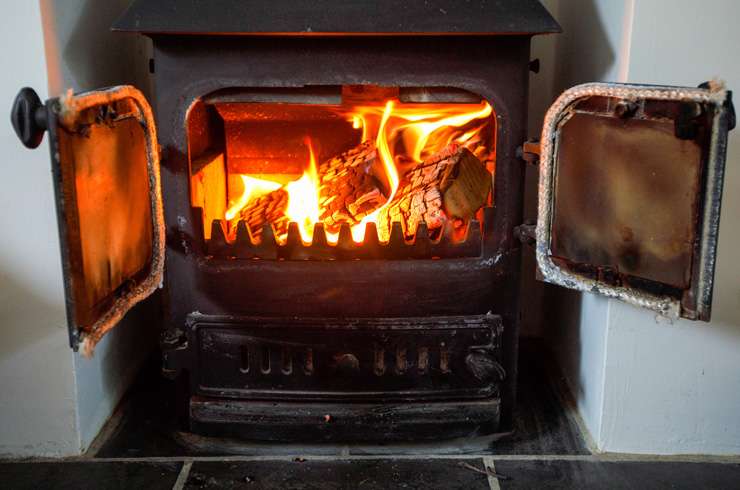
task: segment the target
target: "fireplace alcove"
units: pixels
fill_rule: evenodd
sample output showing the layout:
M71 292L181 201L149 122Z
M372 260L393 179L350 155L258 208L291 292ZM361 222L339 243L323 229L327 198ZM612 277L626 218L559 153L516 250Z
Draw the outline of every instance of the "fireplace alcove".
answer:
M154 108L131 86L50 99L44 106L30 88L21 91L12 110L13 124L23 143L34 148L49 128L72 347L88 352L131 306L161 286L165 311L161 321L163 374L179 380L184 427L196 433L274 441L346 442L448 440L461 437L484 442L511 434L516 397L521 243L534 244L542 279L573 289L596 292L676 317L709 320L727 132L735 125L730 92L715 82L697 88L588 83L565 91L545 117L541 143L525 140L530 36L560 30L537 1L471 3L443 17L426 1L372 18L354 2L332 17L312 16L321 9L280 16L281 5L267 7L261 2L224 2L208 19L165 1L136 1L114 28L149 35L153 40ZM524 164L540 161L538 225L522 223ZM90 206L86 184L114 181L126 170L127 184L95 189L106 206ZM130 265L119 244L151 237ZM469 174L472 192L455 201L446 194ZM405 207L403 199L418 191L414 179L433 186ZM430 108L458 122L436 127ZM137 216L111 221L107 212L127 209ZM117 233L116 226L148 223L133 234ZM93 144L100 134L115 152ZM674 206L676 192L689 195ZM480 195L475 207L467 197Z

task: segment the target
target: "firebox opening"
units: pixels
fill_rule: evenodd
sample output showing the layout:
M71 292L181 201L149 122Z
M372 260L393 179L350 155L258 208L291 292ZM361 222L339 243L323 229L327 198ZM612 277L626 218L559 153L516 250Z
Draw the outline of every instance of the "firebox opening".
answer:
M318 229L330 245L338 242L340 235L350 233L355 243L362 243L368 230L377 235L379 243L388 242L394 227L400 226L405 240L412 240L422 225L433 241L444 234L462 239L469 234L468 226L472 219L482 220L482 208L491 204L495 153L496 122L494 110L487 101L466 91L445 88L433 89L391 88L366 85L285 89L232 89L214 93L197 100L188 113L187 124L191 177L191 205L202 210L204 240L210 241L214 222L220 227L226 241L235 241L240 228L245 228L252 243L259 243L265 234L272 234L280 245L287 242L290 234L298 234L303 244L311 244Z

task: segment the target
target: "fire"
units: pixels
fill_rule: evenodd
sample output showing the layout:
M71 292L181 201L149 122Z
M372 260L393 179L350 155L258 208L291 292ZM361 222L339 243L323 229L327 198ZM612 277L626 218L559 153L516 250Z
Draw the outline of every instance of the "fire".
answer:
M385 106L376 137L376 146L390 184L391 192L386 204L380 208L364 218L357 224L351 227L351 232L354 242L361 243L364 239L366 224L370 222L377 222L377 218L380 213L392 200L398 188L400 178L395 164L393 155L389 147L386 130L386 126L393 110L394 105L392 101L388 101ZM333 241L334 237L329 238Z
M229 207L225 213L225 217L227 221L232 221L237 217L240 210L246 206L250 199L258 197L280 188L280 184L269 180L259 179L242 174L240 176L243 186L243 191L236 201Z
M472 150L480 149L483 139L481 133L486 126L492 113L492 107L484 101L478 104L453 104L401 103L396 100L388 100L383 104L363 106L342 107L337 109L355 129L362 130L362 141L373 140L384 170L389 192L387 203L363 218L361 222L351 227L352 239L358 243L363 241L367 222L376 222L383 209L390 204L398 190L402 175L409 168L452 143L468 146ZM243 192L232 200L225 214L225 219L234 226L239 219L240 211L253 199L278 189L284 189L288 195L288 204L285 216L291 221L297 223L303 242L310 243L313 237L313 225L320 222L319 186L320 182L314 144L307 136L304 141L308 149L309 156L305 171L299 179L284 184L247 175L240 175L243 186ZM329 243L337 243L338 233L326 233ZM285 235L276 237L281 241L285 240Z
M309 163L308 168L300 179L288 183L285 188L288 193L288 205L286 215L290 221L297 223L302 240L307 243L311 242L313 235L313 228L314 224L319 222L320 209L319 206L319 184L316 160L312 144L310 138L306 137L304 141L309 150Z

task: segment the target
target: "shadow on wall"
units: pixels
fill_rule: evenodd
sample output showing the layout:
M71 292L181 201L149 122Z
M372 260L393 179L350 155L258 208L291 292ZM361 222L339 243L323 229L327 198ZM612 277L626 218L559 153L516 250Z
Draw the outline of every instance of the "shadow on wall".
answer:
M740 172L740 128L736 128L729 134L722 207L714 282L714 289L712 307L711 328L722 328L736 336L740 336L740 263L737 259L738 249L738 240L740 240L740 222L737 217L737 211L740 207L740 188L738 176Z
M0 310L2 314L2 330L3 340L0 344L0 365L11 356L28 350L46 336L57 334L58 329L66 329L64 305L62 300L55 301L41 293L38 289L6 270L0 270L0 281L2 285L2 297L0 297Z
M552 43L549 50L553 58L550 62L554 64L550 81L551 104L565 90L575 85L595 81L614 80L618 79L617 54L621 44L622 19L624 15L624 2L608 2L597 0L556 0L552 6L553 12L563 29L563 33L546 38L546 42ZM606 318L592 318L593 311L584 312L582 294L556 286L546 285L542 294L542 306L543 310L541 330L568 379L574 400L581 400L584 395L581 376L583 358L582 353L581 323L589 323L588 327L597 328L596 322L606 322ZM544 105L547 111L547 101Z
M148 59L151 54L151 41L140 35L111 32L110 27L129 5L131 0L41 0L42 14L46 30L47 62L49 71L50 95L58 95L70 87L76 92L123 84L131 84L143 91L146 96L151 94L148 70Z
M565 0L558 12L558 20L563 28L563 33L555 40L556 64L553 80L553 93L555 97L570 86L593 81L615 81L619 71L615 68L616 53L619 48L616 44L622 39L616 39L607 32L607 22L611 25L615 24L613 17L606 20L603 16L615 17L623 14L622 2L617 2L607 7L597 7L597 0ZM621 33L621 21L619 27Z
M559 22L564 33L535 37L532 44L532 56L541 58L542 71L536 75L532 75L530 85L530 136L538 138L545 112L563 90L580 83L602 80L616 76L617 71L614 66L617 47L606 31L608 23L613 24L613 19L604 19L605 15L614 15L622 6L596 7L597 0L542 0L543 4ZM566 314L566 309L560 307L561 303L578 309L580 294L567 291L561 288L546 287L535 278L536 262L533 249L526 247L523 251L522 272L522 297L526 298L527 306L522 308L521 331L524 336L544 337L561 342L559 330L577 330L579 323L579 313ZM537 213L538 189L537 170L529 166L526 170L524 219L535 221ZM589 46L588 56L576 56L576 53L583 53L583 46Z

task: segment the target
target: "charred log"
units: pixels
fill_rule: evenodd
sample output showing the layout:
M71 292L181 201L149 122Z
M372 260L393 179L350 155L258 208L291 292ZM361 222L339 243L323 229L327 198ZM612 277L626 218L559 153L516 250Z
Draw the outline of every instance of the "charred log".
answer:
M337 233L343 223L354 225L386 203L388 199L389 191L382 162L378 156L375 146L372 142L366 142L321 164L319 168L320 187L319 192L319 204L322 210L320 218L329 232Z
M286 234L288 229L289 220L286 214L288 203L288 194L286 190L281 188L251 200L240 212L239 219L246 223L254 238L260 238L264 224L271 225L276 236L282 236Z
M455 145L451 145L427 159L409 171L403 176L397 192L391 204L382 210L378 219L378 230L381 237L389 237L393 222L400 222L406 236L413 236L419 224L425 223L430 231L440 230L448 220L467 222L474 216L475 212L485 204L491 189L491 175L480 160L466 148Z

